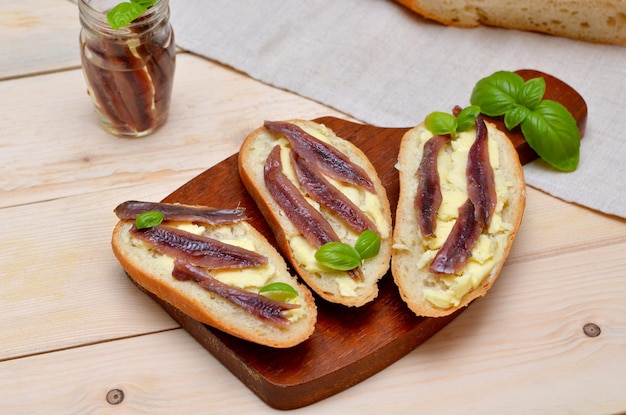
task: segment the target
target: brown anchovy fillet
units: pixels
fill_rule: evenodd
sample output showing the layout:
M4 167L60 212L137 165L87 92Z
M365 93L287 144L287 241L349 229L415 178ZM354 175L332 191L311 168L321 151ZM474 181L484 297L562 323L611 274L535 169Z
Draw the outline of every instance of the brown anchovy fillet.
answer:
M153 119L150 109L153 101L152 82L144 68L144 61L134 56L127 45L114 40L101 39L87 43L91 53L98 56L100 61L108 61L115 70L104 69L92 64L88 59L84 59L88 64L85 68L86 75L100 105L106 115L110 117L111 123L128 132L148 130L153 124ZM121 92L136 97L132 100L125 100Z
M130 118L128 111L119 91L116 87L114 78L110 70L102 69L86 57L86 52L81 54L82 63L91 91L94 95L93 99L98 103L100 110L116 129L130 134L133 130L125 124L125 120ZM104 62L108 59L105 54L105 47L107 40L103 39L91 39L86 42L84 48L89 49L89 53L97 57L96 61Z
M279 326L289 326L289 321L281 312L301 307L300 305L275 301L261 295L227 285L216 279L201 269L179 259L174 262L174 268L172 274L174 278L183 281L191 280L197 283L203 288L214 293L236 305L241 307L246 311L255 316L266 320L272 324Z
M294 151L311 162L318 168L332 178L364 188L371 192L375 192L374 186L365 170L351 162L344 154L309 134L295 124L284 122L277 122L265 121L264 127L273 133L284 135L288 140Z
M158 211L164 215L164 220L199 223L213 225L217 225L235 223L246 219L244 208L228 209L219 209L207 207L162 203L137 201L131 200L122 203L116 207L114 211L118 217L123 220L135 220L139 214L151 211Z
M117 70L111 71L115 84L116 91L122 91L123 96L132 96L136 99L125 99L124 103L128 113L128 118L124 119L125 124L137 131L143 131L148 129L153 125L152 115L150 112L153 100L152 82L144 68L145 64L142 58L136 57L125 43L121 43L114 41L108 41L103 43L103 50L106 57Z
M475 213L477 220L483 229L487 229L496 206L497 198L493 168L490 164L489 156L487 127L481 116L478 116L476 120L476 139L469 151L467 168L468 186L468 192L469 198L475 206Z
M147 69L154 86L154 119L155 123L167 116L175 69L175 55L176 51L175 46L174 31L169 27L169 23L163 21L155 32L155 35L146 40L137 48L137 52L144 57ZM141 37L143 32L150 29L147 25L134 26L134 30ZM145 15L137 19L133 23L138 23L145 20Z
M471 255L471 251L482 231L482 227L475 217L474 206L469 198L459 209L459 213L458 218L445 242L437 253L430 266L430 271L434 273L453 274L463 269Z
M347 197L335 187L310 163L293 151L291 151L291 159L299 182L301 186L312 199L331 210L351 228L358 233L368 230L377 230L375 225L370 218Z
M280 146L276 145L268 156L264 168L264 174L265 184L272 197L285 213L288 218L309 243L318 248L329 242L342 242L335 231L321 214L309 204L299 190L284 174L282 170L282 163L280 157ZM362 280L363 276L360 268L356 268L347 272L354 280Z
M184 231L176 228L159 225L154 227L138 230L133 226L131 233L139 239L147 243L160 253L184 260L194 265L210 269L235 269L261 266L268 264L268 259L264 256L237 246L226 244L214 239Z
M329 242L339 242L340 240L336 233L321 214L309 204L299 190L284 174L282 170L282 163L280 157L280 146L276 145L271 151L266 161L264 168L264 172L265 184L276 203L282 208L286 215L294 225L303 235L307 241L317 248Z
M431 237L435 236L438 211L442 201L442 196L437 165L437 160L438 154L441 149L450 139L450 135L436 135L429 139L425 144L423 150L423 155L417 171L418 181L418 186L416 196L414 202L416 210L418 223L422 234L427 237Z
M163 53L151 52L147 55L146 66L154 87L154 122L158 123L163 119L167 117L169 110L175 70L175 45L172 37L171 44L167 49L161 48Z

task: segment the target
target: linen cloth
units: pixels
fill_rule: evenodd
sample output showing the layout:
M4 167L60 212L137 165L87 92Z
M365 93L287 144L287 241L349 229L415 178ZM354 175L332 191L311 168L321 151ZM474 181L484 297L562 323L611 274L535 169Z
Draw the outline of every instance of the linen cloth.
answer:
M390 0L319 0L297 1L275 0L170 0L172 22L178 46L241 71L267 84L288 90L336 109L363 122L383 127L412 127L433 111L450 111L454 105L468 106L472 89L478 80L499 70L535 69L555 76L570 85L583 96L588 106L587 129L581 144L580 164L575 172L561 173L539 160L523 167L527 184L567 201L626 219L626 52L626 47L595 44L535 33L485 27L471 29L447 27L425 19Z

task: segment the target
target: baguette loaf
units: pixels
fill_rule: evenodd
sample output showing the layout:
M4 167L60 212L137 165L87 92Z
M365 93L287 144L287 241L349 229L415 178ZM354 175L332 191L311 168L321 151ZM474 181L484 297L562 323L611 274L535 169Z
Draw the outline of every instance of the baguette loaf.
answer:
M418 222L416 200L419 178L417 172L424 154L424 143L434 136L422 123L406 133L402 139L398 157L399 180L400 188L393 239L392 273L402 298L416 315L435 317L448 315L467 305L473 300L484 295L496 280L504 263L521 222L525 204L525 186L522 168L515 148L506 135L490 123L486 123L489 149L489 162L492 166L496 193L495 211L487 228L483 229L463 269L452 273L431 272L431 264L450 232L460 214L459 209L468 199L468 181L466 169L469 149L476 138L476 127L460 134L439 150L437 161L442 200L437 216L435 236L425 236Z
M270 132L264 125L250 133L243 143L239 153L239 170L242 181L259 208L276 237L280 250L308 286L321 297L327 301L348 306L360 306L374 299L378 294L378 280L389 270L391 251L391 214L386 192L374 168L364 153L352 143L335 135L333 131L321 124L303 120L293 120L285 123L294 125L348 157L350 161L364 170L373 184L374 193L353 185L332 181L333 185L343 193L373 221L377 228L381 241L379 255L361 262L362 280L355 279L347 272L333 270L319 263L314 256L317 248L307 241L300 230L287 216L286 212L273 198L265 183L264 168L269 155L276 146L280 145L283 172L297 188L304 195L290 161L292 147L287 139L280 134ZM359 234L351 229L330 210L306 197L307 202L325 219L344 243L353 246Z
M426 0L395 0L403 5L425 17L449 26L470 27L485 25L519 30L540 32L590 42L622 45L626 44L626 3L621 0L558 0L546 1L534 0L521 2L510 0L450 0L446 1Z
M284 259L268 241L252 226L244 220L216 225L197 224L189 222L172 222L163 224L170 228L180 229L196 235L212 238L227 244L244 248L267 258L267 264L250 268L201 270L227 286L249 292L258 297L260 287L277 282L287 283L298 292L297 297L285 301L299 305L299 307L282 312L289 322L282 325L273 324L235 304L224 297L204 288L197 281L176 279L173 275L175 260L173 256L158 250L135 236L135 220L123 219L115 226L112 237L112 246L114 254L131 279L142 288L194 319L240 338L259 344L277 348L291 347L304 341L313 333L317 316L317 311L312 294L304 285L298 283L297 278L289 273Z

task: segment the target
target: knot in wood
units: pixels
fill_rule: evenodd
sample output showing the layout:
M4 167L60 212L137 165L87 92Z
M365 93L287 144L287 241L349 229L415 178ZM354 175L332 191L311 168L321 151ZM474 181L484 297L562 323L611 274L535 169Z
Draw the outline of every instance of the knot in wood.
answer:
M106 398L107 402L112 405L117 405L121 403L124 399L124 394L123 390L119 389L112 389L107 393Z
M591 337L596 337L600 335L601 331L600 327L597 324L593 323L588 323L583 326L583 331L586 336Z

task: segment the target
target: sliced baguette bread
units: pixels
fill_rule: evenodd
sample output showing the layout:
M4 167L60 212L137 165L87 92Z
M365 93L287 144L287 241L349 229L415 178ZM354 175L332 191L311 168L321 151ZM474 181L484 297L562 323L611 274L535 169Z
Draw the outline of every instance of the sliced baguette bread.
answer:
M451 0L447 1L425 0L395 0L425 17L450 26L469 27L484 25L520 30L540 32L589 42L626 45L626 4L620 0L555 0L551 1L535 0L522 2L511 0Z
M273 198L265 184L264 177L264 167L270 153L277 145L281 145L282 170L291 182L298 186L298 181L290 164L291 147L287 139L279 134L270 132L266 127L260 127L249 134L243 143L239 153L239 170L242 181L257 205L275 235L281 251L308 286L322 298L333 303L357 307L373 300L378 294L378 281L388 271L390 264L392 230L390 209L386 191L381 182L376 171L364 153L352 143L337 136L332 130L321 124L304 120L292 120L286 122L297 126L317 139L331 146L348 157L350 161L366 171L374 186L375 193L369 192L356 186L333 182L341 192L347 195L377 225L381 240L379 254L363 262L361 268L363 278L359 281L351 277L348 272L333 270L319 263L314 256L317 248L308 242ZM307 199L310 203L325 219L344 243L353 246L358 235L332 213L315 202Z
M517 152L506 135L490 123L486 123L487 127L490 163L493 168L497 198L495 212L487 229L483 230L464 269L451 275L430 272L430 264L447 237L458 216L458 209L467 199L467 180L466 169L468 151L476 136L476 127L462 133L439 151L437 162L443 200L437 216L437 230L434 237L425 237L419 227L415 201L418 184L417 171L424 153L424 143L434 135L422 123L406 133L402 139L398 157L398 164L400 189L393 238L392 273L402 298L416 315L434 317L449 315L479 297L485 295L498 276L506 259L521 222L525 205L525 185L522 169Z
M289 321L288 325L276 325L254 315L221 296L202 287L194 281L177 279L173 277L174 259L171 255L161 253L133 235L134 220L120 220L114 229L112 236L112 248L116 257L131 279L142 288L196 320L248 341L276 348L284 348L294 346L308 339L314 331L317 317L317 309L312 295L306 286L297 282L297 278L289 273L285 261L272 245L252 226L246 220L214 226L178 222L164 225L185 230L194 234L210 237L222 242L246 248L267 258L269 263L255 268L202 270L227 285L258 294L260 288L271 283L280 282L288 284L297 291L298 296L285 301L298 304L299 308L282 312Z

